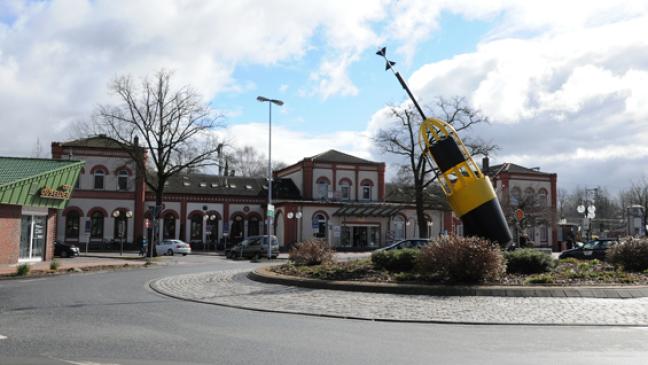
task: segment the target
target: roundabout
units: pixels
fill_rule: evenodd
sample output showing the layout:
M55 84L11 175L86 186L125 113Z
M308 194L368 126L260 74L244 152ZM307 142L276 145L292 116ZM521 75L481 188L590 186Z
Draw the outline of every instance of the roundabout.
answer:
M376 293L306 288L258 282L248 279L249 269L170 276L149 282L149 286L156 292L182 300L264 312L273 312L313 316L396 322L498 325L602 326L648 326L648 298L614 299L602 298L546 297L458 296L441 296Z

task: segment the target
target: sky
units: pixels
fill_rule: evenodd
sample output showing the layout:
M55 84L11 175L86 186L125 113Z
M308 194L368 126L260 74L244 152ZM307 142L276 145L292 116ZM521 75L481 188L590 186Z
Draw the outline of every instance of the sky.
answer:
M648 1L555 1L373 0L341 1L239 0L235 1L161 0L68 0L34 1L0 0L0 155L33 156L38 142L46 152L51 142L66 140L75 135L75 124L90 120L99 105L118 102L107 88L112 79L126 74L138 80L161 69L173 70L176 85L192 85L210 105L224 115L225 127L215 132L235 146L251 145L267 153L268 106L255 100L260 95L285 101L284 107L273 108L273 158L289 164L330 149L388 163L388 177L396 173L397 157L382 154L371 139L379 130L395 123L387 114L388 106L407 103L405 93L374 52L383 45L421 104L433 103L437 97L461 97L488 117L491 123L472 129L469 134L500 146L491 157L491 164L509 162L557 173L559 189L600 186L614 193L645 177L648 157Z

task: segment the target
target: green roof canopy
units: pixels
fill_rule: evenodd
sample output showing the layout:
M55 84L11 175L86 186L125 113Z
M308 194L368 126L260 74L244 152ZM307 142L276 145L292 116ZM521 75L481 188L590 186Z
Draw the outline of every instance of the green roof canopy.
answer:
M65 207L84 162L78 161L8 157L0 157L0 204L7 204L54 208L60 209Z

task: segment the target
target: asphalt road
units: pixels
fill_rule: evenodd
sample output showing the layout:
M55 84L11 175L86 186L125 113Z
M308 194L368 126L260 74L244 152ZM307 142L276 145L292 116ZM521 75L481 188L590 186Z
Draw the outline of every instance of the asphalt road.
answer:
M0 281L0 364L348 364L644 364L648 364L648 328L496 326L465 326L393 323L337 319L248 311L182 301L158 295L148 288L148 281L171 275L254 266L247 262L229 262L219 257L190 256L171 258L172 263L166 266L111 272L73 274L46 278Z

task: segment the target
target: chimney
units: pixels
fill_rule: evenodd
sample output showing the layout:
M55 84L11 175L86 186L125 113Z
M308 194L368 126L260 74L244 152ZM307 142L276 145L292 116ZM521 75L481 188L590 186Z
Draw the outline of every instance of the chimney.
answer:
M486 154L482 160L482 171L486 173L489 168L489 158Z
M138 136L135 136L133 140L133 142L134 146L138 147L139 145L139 140Z

